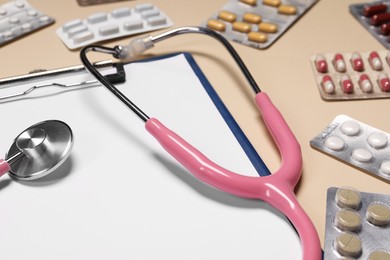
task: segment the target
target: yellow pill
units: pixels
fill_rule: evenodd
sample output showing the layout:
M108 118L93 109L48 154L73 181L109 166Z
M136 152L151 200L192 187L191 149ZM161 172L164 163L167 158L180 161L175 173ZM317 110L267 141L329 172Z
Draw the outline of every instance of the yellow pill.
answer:
M372 224L376 226L385 226L389 224L390 222L390 208L386 205L385 205L378 203L372 203L368 206L366 214L366 219Z
M224 30L225 32L226 26L223 22L216 20L209 20L207 24L207 28L208 27L214 30L223 32Z
M359 191L353 188L343 187L340 188L339 187L335 195L335 201L337 205L341 208L347 208L358 209L361 204L361 195Z
M251 31L251 25L247 23L241 22L234 22L233 25L233 30L241 32L247 33Z
M242 1L242 3L254 6L257 4L257 0L240 0L241 3Z
M248 34L248 40L251 41L261 43L265 43L268 39L267 34L259 32L251 32L249 33Z
M390 254L387 252L378 250L373 252L369 255L369 256L368 260L390 260Z
M271 23L260 23L258 27L261 32L273 33L277 32L278 28L279 27L275 24Z
M295 15L297 12L297 8L295 6L289 5L280 5L278 8L278 12L279 14L290 15Z
M222 20L232 23L236 21L236 17L238 17L233 13L226 11L221 11L219 14L218 18L220 18Z
M343 256L347 256L356 257L360 255L361 254L362 246L362 242L360 238L356 234L352 233L341 233L336 239L334 242L334 246L337 252Z
M279 7L277 6L281 5L281 0L263 0L263 4L266 5L272 6L275 7Z
M259 24L261 22L262 18L261 16L256 14L250 13L245 13L243 17L243 21L246 22L254 24Z

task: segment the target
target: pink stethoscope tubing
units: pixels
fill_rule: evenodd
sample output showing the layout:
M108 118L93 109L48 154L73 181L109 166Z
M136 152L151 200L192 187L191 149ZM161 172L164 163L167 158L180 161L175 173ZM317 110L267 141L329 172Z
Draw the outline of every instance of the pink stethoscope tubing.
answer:
M202 181L223 191L242 197L260 199L268 203L285 214L292 223L298 232L302 245L304 260L313 260L322 259L320 241L317 232L313 223L298 202L294 193L294 189L300 177L302 168L302 158L300 146L281 114L264 92L260 92L255 97L258 107L262 114L263 119L275 142L280 152L282 160L281 167L272 175L260 177L253 177L237 174L226 169L214 163L179 136L167 128L155 118L148 119L145 126L147 130L162 146L169 153L193 174Z
M125 105L141 119L145 122L145 127L164 148L168 152L195 176L204 182L216 188L235 195L246 198L254 198L263 200L282 212L292 223L298 232L302 246L304 260L318 260L322 258L322 252L318 235L313 223L299 204L294 193L294 189L300 177L302 168L302 156L300 146L295 137L280 113L266 94L262 92L238 54L228 40L218 33L208 28L200 27L181 27L153 36L149 36L132 39L127 46L118 45L112 48L96 45L85 46L80 52L80 57L86 69L93 75L113 94ZM91 63L87 57L87 52L91 51L110 54L119 59L134 58L151 48L156 43L171 37L188 33L196 33L203 34L213 37L223 44L239 67L256 94L255 99L264 121L280 152L282 160L281 167L272 175L261 177L251 177L237 174L219 166L210 160L179 136L167 128L155 118L151 118L146 114L104 77Z
M4 175L6 173L10 170L10 166L8 162L3 159L0 159L0 176Z

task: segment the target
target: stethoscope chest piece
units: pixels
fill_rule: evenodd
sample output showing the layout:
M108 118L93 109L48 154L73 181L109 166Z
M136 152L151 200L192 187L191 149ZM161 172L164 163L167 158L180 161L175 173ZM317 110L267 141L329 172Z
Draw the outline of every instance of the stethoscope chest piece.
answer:
M64 122L56 120L47 120L31 126L18 135L9 149L6 155L6 160L10 162L10 166L9 175L20 180L34 180L45 176L56 169L66 160L69 155L73 145L73 134L71 128Z

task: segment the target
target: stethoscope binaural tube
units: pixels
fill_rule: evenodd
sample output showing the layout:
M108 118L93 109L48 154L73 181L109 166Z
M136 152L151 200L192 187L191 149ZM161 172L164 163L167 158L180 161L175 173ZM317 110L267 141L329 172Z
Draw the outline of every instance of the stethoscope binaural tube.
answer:
M56 169L66 160L69 155L73 145L73 134L71 128L64 122L57 120L48 120L30 126L17 136L8 151L5 159L0 159L0 176L1 176L8 172L11 177L20 180L33 180L44 177L52 172Z
M302 168L302 157L300 145L279 111L271 101L266 93L262 92L237 53L227 40L222 36L208 28L196 27L184 27L171 30L159 35L133 39L128 46L117 46L111 48L93 45L82 49L80 55L83 64L98 80L141 119L145 122L146 130L159 142L161 146L200 180L226 192L242 197L260 199L270 204L285 214L297 230L301 240L304 260L320 260L322 255L319 237L314 225L297 200L294 193L295 186L299 180ZM111 54L115 57L124 59L133 58L154 46L155 43L168 38L186 33L199 33L208 35L221 42L232 56L245 76L256 95L255 99L259 110L262 114L263 119L279 150L282 158L282 165L274 174L262 177L250 177L232 172L218 165L211 161L199 151L156 119L148 116L101 75L92 65L85 54L90 51L104 52Z

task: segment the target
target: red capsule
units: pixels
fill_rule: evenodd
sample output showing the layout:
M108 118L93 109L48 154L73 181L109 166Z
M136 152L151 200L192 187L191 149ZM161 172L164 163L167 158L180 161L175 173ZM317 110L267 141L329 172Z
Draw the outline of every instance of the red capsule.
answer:
M381 90L385 92L389 92L390 90L390 80L388 76L384 73L380 73L378 76L378 80L379 86L381 89Z
M364 63L359 53L355 52L354 52L351 57L351 62L352 66L355 71L363 71L364 69Z
M341 86L343 90L344 93L348 94L353 92L353 84L349 76L347 75L343 75L341 78Z
M389 35L390 33L390 23L385 23L381 25L380 32L382 35Z
M378 26L384 23L390 22L390 13L386 12L387 13L382 13L373 15L371 18L371 24L375 26Z
M326 93L330 94L334 93L335 89L335 87L332 79L329 75L325 75L322 79L322 82L321 82L323 89Z
M318 72L322 73L326 73L328 70L328 68L326 60L324 56L322 55L317 55L315 59L315 65Z
M341 72L345 72L346 70L346 64L344 60L343 55L339 53L338 53L336 54L335 55L333 61L333 66L334 66L336 71Z
M362 91L366 93L372 92L373 88L372 82L371 81L367 74L362 74L359 78L359 85Z
M383 69L382 61L381 60L378 53L376 51L372 51L369 55L369 62L372 68L373 69L378 71Z
M387 5L383 4L379 4L377 5L365 5L363 9L363 15L366 17L371 17L372 15L382 13L387 11Z

